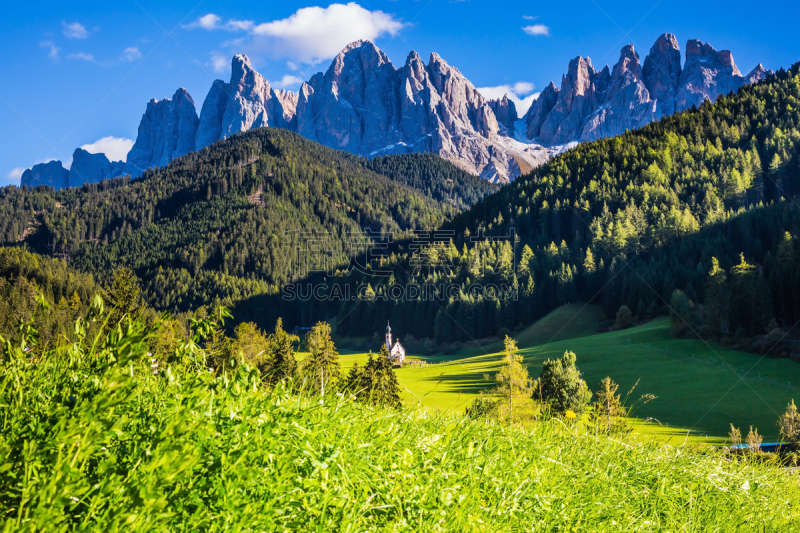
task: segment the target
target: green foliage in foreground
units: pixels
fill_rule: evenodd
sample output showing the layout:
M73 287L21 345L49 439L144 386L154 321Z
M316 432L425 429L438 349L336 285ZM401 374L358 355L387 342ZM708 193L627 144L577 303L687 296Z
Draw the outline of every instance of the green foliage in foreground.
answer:
M265 388L256 369L233 364L218 375L207 370L199 340L215 326L209 321L193 322L194 337L179 347L168 367L154 376L145 350L148 337L157 333L137 323L85 338L81 321L75 326L77 340L29 360L23 346L3 341L0 380L0 528L4 531L280 531L294 529L322 531L740 531L789 531L797 520L800 491L796 479L768 466L725 461L714 455L697 455L685 450L630 443L578 432L556 420L537 423L528 429L408 410L373 408L330 394L323 400L289 392L283 384ZM87 321L102 317L97 299Z

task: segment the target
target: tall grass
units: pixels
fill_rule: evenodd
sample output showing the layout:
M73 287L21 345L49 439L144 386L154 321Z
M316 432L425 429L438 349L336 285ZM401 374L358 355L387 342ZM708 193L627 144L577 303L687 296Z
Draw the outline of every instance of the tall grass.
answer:
M720 457L581 433L555 419L525 429L414 410L375 409L334 394L321 399L293 393L282 385L270 390L262 385L257 370L232 362L230 371L216 375L203 366L203 351L194 340L181 348L169 368L153 376L145 342L153 332L136 323L29 358L23 347L5 343L0 381L0 520L3 531L535 531L671 531L676 532L791 531L799 517L800 489L795 479L770 466L725 461Z

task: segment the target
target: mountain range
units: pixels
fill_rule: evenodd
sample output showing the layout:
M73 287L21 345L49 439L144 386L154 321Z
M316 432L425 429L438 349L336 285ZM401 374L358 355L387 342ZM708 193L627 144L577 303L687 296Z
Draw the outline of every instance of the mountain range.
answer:
M394 66L384 52L368 41L353 42L338 54L325 73L317 73L296 92L274 89L251 65L247 55L233 56L230 82L214 81L198 115L194 101L185 89L179 88L171 99L150 100L140 122L136 141L124 162L110 162L104 154L91 154L79 148L75 151L71 168L67 170L57 161L37 165L23 173L21 185L77 186L123 175L139 177L149 168L163 167L176 158L250 128L271 127L288 129L324 145L367 157L418 152L435 153L466 171L496 183L510 182L578 142L614 136L691 107L764 79L770 73L760 64L743 77L729 51L717 51L709 44L689 39L683 65L677 37L669 33L660 36L642 63L632 44L624 46L615 67L596 70L588 56L572 59L559 87L550 82L522 118L509 98L487 100L459 70L433 52L426 65L415 51L410 53L401 69Z

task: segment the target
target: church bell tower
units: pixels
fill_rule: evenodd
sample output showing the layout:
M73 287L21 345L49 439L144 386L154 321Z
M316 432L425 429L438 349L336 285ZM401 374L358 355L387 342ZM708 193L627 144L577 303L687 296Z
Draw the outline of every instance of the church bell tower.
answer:
M392 343L391 328L389 324L389 321L387 321L386 336L385 335L386 342L386 346L388 351L391 352L392 347Z

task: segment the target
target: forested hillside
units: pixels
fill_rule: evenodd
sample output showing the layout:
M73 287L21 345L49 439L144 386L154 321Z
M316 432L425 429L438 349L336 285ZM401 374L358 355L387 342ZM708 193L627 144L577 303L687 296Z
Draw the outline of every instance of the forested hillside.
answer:
M466 340L492 334L500 328L526 324L552 307L580 299L602 304L610 318L625 304L641 318L662 312L677 288L684 292L684 315L691 328L714 336L755 335L778 328L788 331L800 317L800 253L796 237L800 234L800 210L794 200L800 192L800 70L797 65L736 93L618 137L580 145L490 196L442 227L454 232L453 244L442 243L414 258L399 253L392 261L394 279L418 284L452 282L461 287L461 294L441 302L396 302L379 296L386 280L347 277L347 283L372 283L370 290L379 297L355 305L369 307L374 320L363 320L361 312L349 312L353 304L343 306L341 328L350 335L371 334L384 318L409 322L400 327L418 337L435 337L441 341ZM468 289L473 283L505 285L518 289L519 300L495 301L480 294L471 297ZM433 256L447 259L452 269L438 269L432 274L412 267L415 261Z
M76 272L68 267L64 261L45 257L17 248L0 248L0 333L16 337L21 322L30 320L37 306L37 296L52 304L45 312L37 315L34 321L40 343L48 346L59 337L66 334L74 318L86 312L94 294L101 293L102 289L95 281L93 275Z
M486 180L478 180L473 176L440 157L430 153L422 154L411 154L380 156L370 159L359 158L363 166L375 172L424 192L429 196L439 201L452 203L460 208L467 208L488 195L497 191L500 187Z
M145 299L156 308L177 311L223 302L229 304L251 295L274 292L297 271L297 261L291 261L290 244L305 247L310 240L329 254L308 260L310 269L345 264L350 253L348 236L365 228L401 237L409 231L436 228L465 206L496 190L495 186L468 175L433 155L406 162L396 158L376 166L356 156L328 149L285 130L259 129L236 136L183 157L130 183L121 179L55 192L42 186L32 190L9 187L0 190L0 236L6 246L24 244L39 252L68 259L73 268L92 273L105 284L118 265L130 266L142 280ZM369 169L385 170L395 181ZM404 170L414 168L413 179Z

